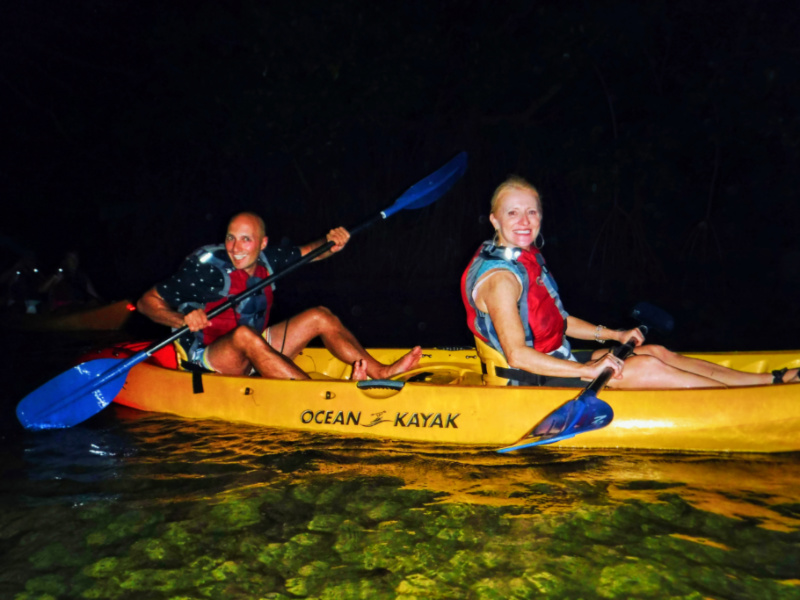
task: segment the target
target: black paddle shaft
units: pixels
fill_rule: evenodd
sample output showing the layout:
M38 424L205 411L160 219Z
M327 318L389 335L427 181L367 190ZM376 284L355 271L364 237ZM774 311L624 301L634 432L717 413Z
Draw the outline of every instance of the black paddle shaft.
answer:
M293 271L328 251L336 244L332 241L328 241L305 255L280 271L260 281L256 284L211 310L206 316L210 319L222 313L247 298L257 293L281 277ZM179 338L189 330L188 326L183 326L166 339L153 346L146 351L148 356L167 346ZM382 212L350 230L351 237L386 218Z
M260 281L251 287L235 296L208 312L207 317L210 319L224 312L250 296L257 293L281 277L293 271L329 250L336 244L332 240L316 248L280 271ZM177 330L169 337L148 349L145 353L149 356L173 342L189 331L188 326L184 326Z
M445 193L464 172L466 168L467 156L466 152L461 152L442 167L407 190L393 205L350 230L351 236L370 227L374 224L403 209L410 208L421 208L434 202ZM293 271L329 250L336 244L332 241L328 241L310 252L279 272L262 280L250 288L231 298L208 313L208 318L212 318L227 310L243 300L260 291L277 279ZM183 326L166 339L146 350L145 354L149 356L173 342L189 330L188 326Z
M243 300L259 292L279 278L293 271L328 251L336 244L332 241L328 241L310 252L280 271L260 281L256 284L211 310L206 316L210 319L220 314L234 306ZM171 336L148 349L145 353L150 356L159 350L167 346L189 331L188 326L184 326L174 332ZM357 233L366 229L386 218L383 212L371 218L350 230L351 237Z
M591 391L597 394L604 388L614 373L613 369L608 367L584 389L587 391ZM612 354L623 361L632 354L635 346L632 338L626 343L616 347L611 350ZM649 329L644 325L640 325L639 328L645 335Z

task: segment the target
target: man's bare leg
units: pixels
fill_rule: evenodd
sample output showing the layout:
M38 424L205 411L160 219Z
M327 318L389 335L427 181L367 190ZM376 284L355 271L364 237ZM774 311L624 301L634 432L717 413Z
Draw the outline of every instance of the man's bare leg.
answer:
M269 328L273 340L285 339L284 354L293 359L314 338L319 336L327 349L337 358L345 363L352 364L359 360L364 360L368 376L374 379L385 379L416 367L421 357L421 348L416 347L393 363L388 365L379 362L366 351L352 334L331 311L323 307L317 307L303 312L291 318L287 332L285 322L277 323Z
M250 369L254 368L263 377L281 379L309 379L308 375L293 363L290 359L271 348L262 337L247 327L241 326L214 341L206 350L208 362L220 373L228 375L245 375L250 373Z

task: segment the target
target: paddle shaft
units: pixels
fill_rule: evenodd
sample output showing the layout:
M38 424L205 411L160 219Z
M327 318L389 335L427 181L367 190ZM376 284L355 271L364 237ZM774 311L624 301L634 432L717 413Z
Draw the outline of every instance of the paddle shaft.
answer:
M189 331L189 327L185 325L175 331L167 338L136 354L124 360L117 365L68 394L49 408L52 410L59 409L74 402L93 390L97 389L125 374L132 368L145 360L161 349L167 346ZM208 312L207 316L210 319L229 309L239 302L263 289L281 277L293 271L329 250L334 246L334 241L328 241L311 251L280 271L260 281L250 288L240 293ZM353 232L360 231L384 218L384 212L356 227Z
M599 393L606 385L613 375L614 371L609 366L585 388L583 393L590 392ZM630 339L626 343L612 349L611 351L613 355L622 360L626 359L632 354L635 347L634 340ZM646 335L648 329L646 325L642 325L638 328Z
M613 409L609 404L601 400L597 395L613 376L614 371L609 367L603 370L577 397L564 403L546 416L515 444L498 450L498 452L503 453L528 447L551 443L572 437L575 435L607 426L613 418ZM626 343L611 350L614 356L623 360L630 356L636 345L632 337ZM645 335L648 331L648 325L640 324L639 329Z
M17 415L21 423L28 429L43 429L68 427L79 423L100 411L112 401L124 383L123 376L133 367L176 340L190 330L184 325L162 341L116 364L113 368L97 373L88 367L93 361L79 365L53 379L22 399L17 407ZM433 203L445 193L465 173L467 162L467 152L461 152L442 167L404 192L392 205L350 231L352 235L402 210L421 208ZM281 271L262 280L252 287L229 299L209 312L207 316L212 318L229 309L242 300L260 291L278 279L328 251L334 246L334 242L328 241L308 253ZM48 420L44 417L58 417Z
M328 241L305 255L280 271L260 281L256 284L208 312L206 316L210 319L224 312L243 300L259 292L286 274L290 273L328 251L336 244L332 241ZM189 331L189 327L184 325L169 337L145 351L148 356L167 346ZM351 236L364 230L376 223L386 218L385 213L381 212L376 216L372 217L349 231Z
M328 241L303 256L280 271L260 281L251 287L224 302L207 313L207 317L210 319L224 312L243 300L257 293L274 282L281 277L293 271L329 250L334 246L334 241ZM189 327L185 325L172 333L169 337L146 350L145 353L149 356L173 342L189 331ZM358 227L354 231L362 229L363 225ZM370 224L375 220L371 219Z
M185 325L175 331L167 338L136 354L124 360L117 365L68 394L49 408L53 410L60 409L79 399L93 390L98 389L125 374L132 368L145 360L161 349L167 346L189 331L189 327ZM260 281L250 288L240 293L208 312L207 316L210 319L229 309L239 302L263 289L281 277L293 271L329 250L334 246L334 241L328 241L311 251L280 271ZM384 218L384 212L353 229L354 232L360 231Z
M467 152L462 152L436 172L411 187L391 206L357 226L349 230L351 237L405 208L420 208L431 203L440 197L463 173L466 168ZM263 289L282 276L291 272L334 247L334 242L330 241L313 250L278 273L272 275L215 308L206 315L210 319L229 309L239 302ZM187 326L183 326L166 339L143 352L149 356L178 339L189 330Z

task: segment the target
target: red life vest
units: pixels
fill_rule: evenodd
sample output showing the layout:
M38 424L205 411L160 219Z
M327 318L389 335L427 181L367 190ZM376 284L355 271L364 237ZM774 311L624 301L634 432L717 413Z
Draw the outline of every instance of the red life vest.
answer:
M235 329L240 323L248 325L259 333L266 330L269 319L270 310L273 304L273 291L272 286L267 286L262 290L266 301L266 308L264 313L263 320L259 319L257 323L248 322L243 323L242 312L247 309L254 300L260 304L264 301L257 296L246 299L234 307L228 309L211 320L210 325L202 330L203 338L203 345L207 346L220 337ZM226 296L206 304L204 308L206 313L225 302L230 298L244 291L253 285L252 279L262 280L269 276L269 272L263 265L258 264L253 276L242 270L234 270L229 274L230 280L230 286Z
M517 305L525 332L527 344L540 352L549 353L559 349L564 341L567 314L560 302L556 284L546 267L545 261L538 249L525 250L511 249L511 255L506 256L506 248L497 247L487 241L478 250L462 276L462 297L467 313L468 325L472 333L502 353L495 328L488 314L480 311L475 305L472 294L478 279L487 272L494 269L506 269L516 274L522 284L523 290Z
M546 282L547 277L554 282L546 269L544 258L537 249L523 251L518 259L518 263L523 265L527 269L529 283L527 291L528 321L533 332L534 344L534 349L547 353L558 349L562 344L567 325L565 317L559 309L557 302L557 290L555 298Z

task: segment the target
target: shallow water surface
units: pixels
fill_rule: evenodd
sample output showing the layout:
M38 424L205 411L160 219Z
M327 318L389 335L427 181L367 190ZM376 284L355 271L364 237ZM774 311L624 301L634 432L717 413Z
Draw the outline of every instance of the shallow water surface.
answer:
M765 455L674 454L538 449L513 455L498 455L490 448L443 447L309 434L209 421L192 421L113 407L83 425L64 431L29 433L7 423L3 430L0 496L0 598L27 599L377 598L488 599L525 598L800 598L800 454ZM21 384L6 385L5 417L10 420Z

